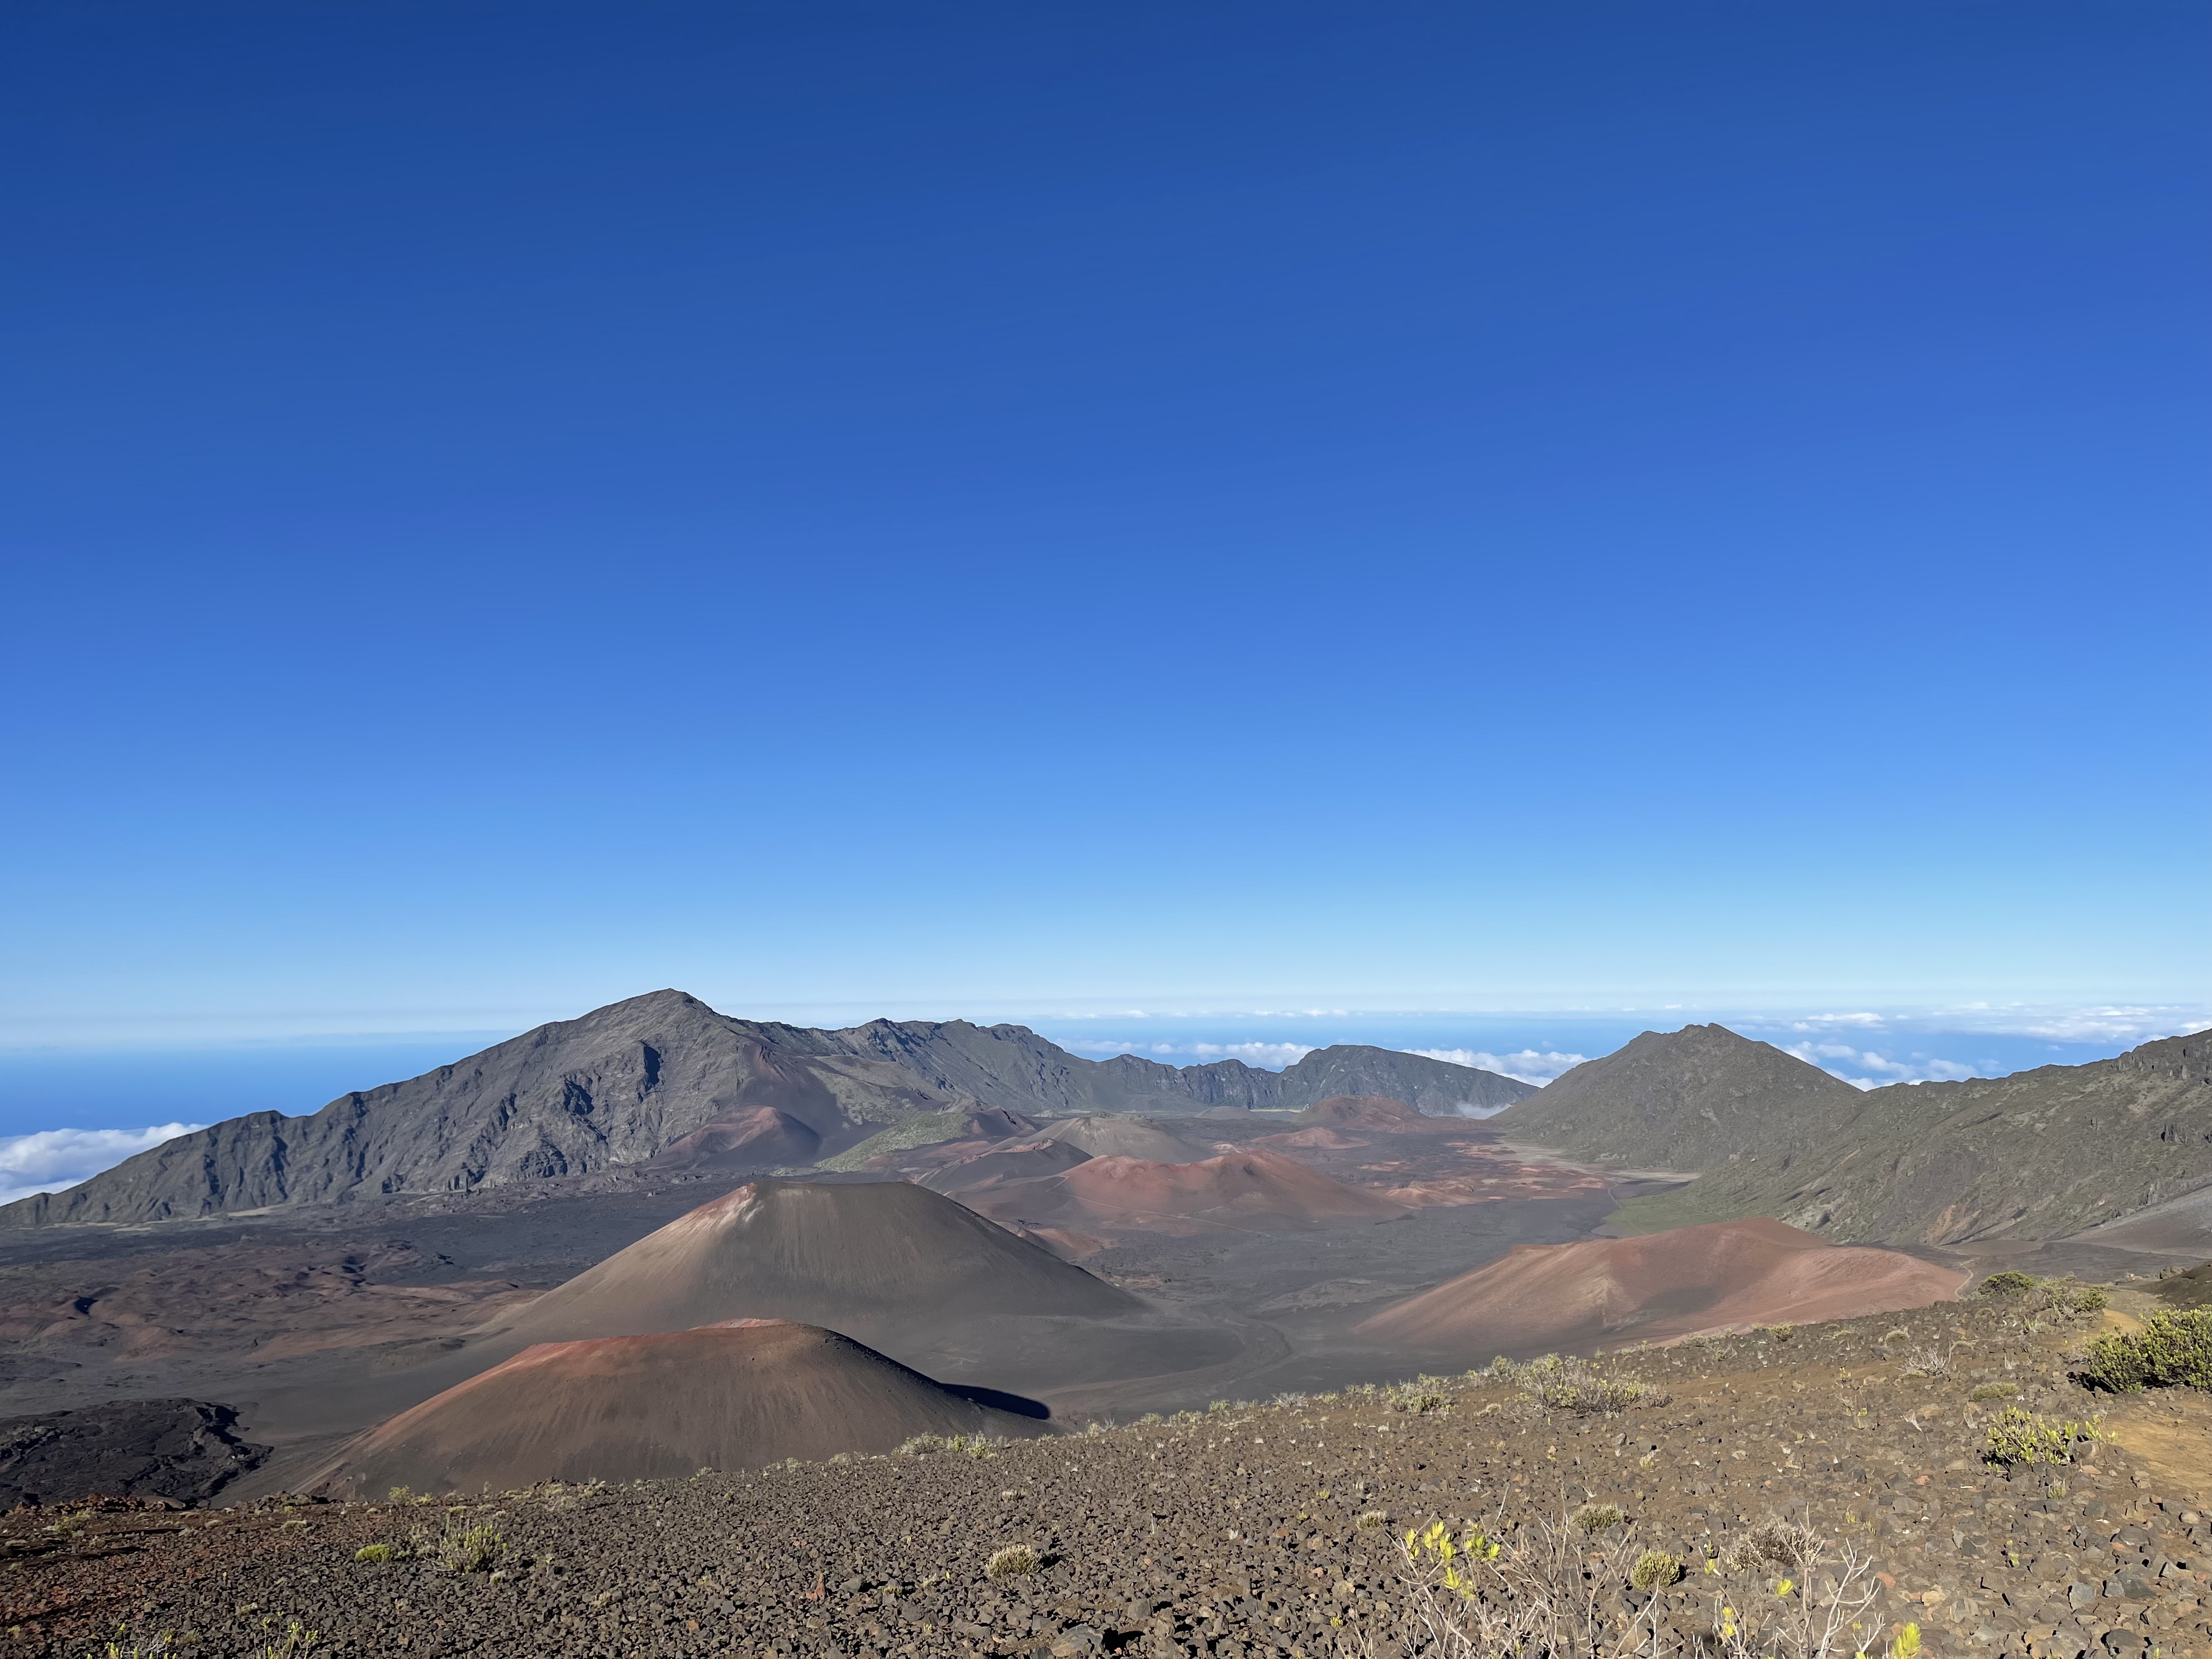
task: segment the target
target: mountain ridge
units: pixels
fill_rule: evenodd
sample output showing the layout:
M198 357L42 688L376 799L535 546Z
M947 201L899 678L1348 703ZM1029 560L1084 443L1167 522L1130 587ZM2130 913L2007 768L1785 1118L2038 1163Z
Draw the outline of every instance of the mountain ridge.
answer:
M1487 1126L1513 1139L1531 1141L1583 1157L1638 1167L1705 1172L1747 1158L1767 1158L1815 1141L1826 1124L1856 1118L1866 1097L1852 1085L1778 1048L1716 1025L1686 1025L1674 1032L1645 1031L1612 1053L1570 1069L1531 1099L1513 1103Z
M542 1026L418 1077L350 1093L301 1117L267 1111L232 1118L140 1153L73 1188L0 1206L0 1228L75 1223L132 1224L392 1195L466 1192L640 1164L703 1130L744 1131L768 1108L832 1146L850 1144L860 1125L884 1126L916 1112L998 1110L1063 1115L1141 1110L1170 1114L1308 1104L1334 1093L1387 1092L1445 1110L1503 1104L1534 1091L1514 1079L1417 1055L1350 1044L1316 1051L1279 1074L1231 1060L1182 1069L1126 1054L1096 1062L1070 1054L1023 1026L881 1020L834 1031L725 1016L689 994L665 988ZM1347 1091L1346 1077L1395 1085Z
M1682 1190L1630 1200L1616 1219L1642 1231L1750 1214L1768 1214L1826 1238L1942 1246L1991 1238L2055 1239L2212 1185L2212 1031L2153 1041L2113 1058L2076 1066L2049 1066L1990 1079L1896 1085L1863 1093L1849 1121L1805 1145L1709 1172Z

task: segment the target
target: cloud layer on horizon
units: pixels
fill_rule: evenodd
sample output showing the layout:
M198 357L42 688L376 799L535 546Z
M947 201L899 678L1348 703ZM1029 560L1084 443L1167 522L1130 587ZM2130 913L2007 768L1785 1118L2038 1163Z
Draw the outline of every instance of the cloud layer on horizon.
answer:
M79 1183L137 1153L205 1125L173 1122L137 1129L54 1129L0 1138L0 1205L40 1193L59 1191Z
M1587 1060L1584 1054L1527 1048L1503 1054L1468 1048L1414 1048L1403 1051L1507 1076L1540 1087Z

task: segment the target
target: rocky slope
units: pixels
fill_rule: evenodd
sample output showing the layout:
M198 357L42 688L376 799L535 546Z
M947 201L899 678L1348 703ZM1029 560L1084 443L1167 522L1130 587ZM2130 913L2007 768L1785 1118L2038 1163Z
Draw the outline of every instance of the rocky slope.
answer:
M92 1492L189 1504L204 1502L240 1474L256 1468L267 1455L267 1448L246 1442L237 1433L237 1413L228 1406L173 1397L131 1401L0 1420L0 1510Z
M1783 1051L1718 1026L1692 1024L1672 1033L1644 1032L1611 1054L1582 1064L1492 1120L1489 1126L1511 1140L1559 1148L1575 1155L1638 1168L1696 1171L1715 1170L1746 1158L1772 1159L1828 1134L1861 1113L1864 1097L1852 1086Z
M1855 1112L1810 1144L1715 1170L1680 1192L1635 1200L1624 1213L1632 1225L1656 1228L1727 1216L1769 1214L1832 1238L1941 1244L2000 1238L2053 1239L2212 1183L2212 1032L2154 1042L2113 1059L2075 1066L2047 1066L1996 1079L1890 1086L1858 1096Z
M1614 1652L1631 1613L1661 1632L1637 1651L1709 1652L1723 1606L1777 1617L1776 1578L1788 1572L1819 1597L1826 1575L1737 1553L1756 1527L1775 1515L1809 1527L1832 1565L1844 1545L1872 1559L1855 1583L1874 1592L1855 1642L1878 1654L1909 1620L1928 1655L2147 1656L2212 1649L2202 1409L2142 1398L2112 1406L2108 1443L2065 1468L1995 1468L1978 1455L1993 1414L2018 1404L2056 1418L2084 1416L2095 1404L2064 1381L2063 1334L2032 1334L1986 1305L1950 1306L1884 1320L1634 1355L1614 1368L1653 1389L1626 1411L1579 1413L1486 1378L1244 1405L1071 1437L615 1486L543 1486L447 1507L281 1502L205 1516L21 1511L0 1520L10 1654L75 1659L105 1647L206 1659L255 1655L741 1655L1082 1656L1109 1651L1152 1659L1403 1652L1410 1596L1396 1537L1413 1526L1480 1521L1541 1582L1589 1598ZM1645 1599L1626 1570L1646 1547L1677 1556L1687 1571ZM1588 1537L1560 1523L1586 1500L1616 1505L1625 1518ZM1917 1376L1914 1354L1957 1343L1951 1376ZM1025 1547L1030 1570L988 1573L999 1552ZM1547 1577L1545 1522L1568 1540Z
M1351 1046L1319 1050L1280 1074L1230 1061L1180 1069L1126 1055L1098 1063L1073 1056L1022 1026L882 1021L838 1031L735 1019L672 989L621 1001L572 1021L553 1023L424 1076L346 1096L304 1117L261 1112L227 1121L140 1154L73 1188L0 1206L0 1228L66 1222L138 1223L386 1194L463 1192L642 1163L674 1148L676 1159L735 1168L728 1155L750 1144L765 1168L815 1145L842 1146L914 1113L1000 1111L1050 1114L1300 1106L1344 1092L1383 1093L1436 1109L1500 1103L1529 1091L1515 1080L1407 1054Z

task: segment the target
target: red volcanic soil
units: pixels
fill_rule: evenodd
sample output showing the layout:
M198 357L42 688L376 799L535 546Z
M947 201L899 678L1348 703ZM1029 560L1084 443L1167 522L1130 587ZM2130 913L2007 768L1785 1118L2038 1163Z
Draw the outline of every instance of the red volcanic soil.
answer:
M507 1340L547 1341L678 1331L740 1316L789 1318L862 1334L889 1346L902 1334L933 1329L948 1321L1004 1315L1127 1316L1142 1310L1136 1299L945 1197L906 1182L816 1183L766 1179L746 1185L678 1218L540 1297L517 1315L503 1334Z
M1301 1123L1391 1133L1425 1132L1443 1129L1463 1133L1469 1125L1463 1120L1442 1120L1427 1116L1405 1103L1389 1097L1366 1096L1335 1096L1317 1103L1297 1114Z
M1025 1436L1046 1432L1042 1421L985 1407L836 1332L788 1322L750 1320L663 1334L538 1345L363 1434L307 1483L337 1496L380 1498L393 1485L433 1492L512 1490L538 1482L688 1478L702 1468L745 1469L793 1457L818 1462L837 1453L883 1453L916 1434Z
M1776 1220L1762 1218L1681 1228L1640 1237L1514 1248L1506 1256L1382 1311L1355 1328L1364 1336L1408 1347L1461 1348L1487 1344L1499 1350L1528 1351L1620 1334L1656 1340L1753 1323L1804 1322L1912 1308L1954 1298L1968 1277L1896 1251L1862 1247L1837 1247Z
M1123 1157L1097 1157L1057 1176L970 1195L979 1208L1036 1225L1056 1225L1098 1231L1189 1234L1211 1231L1301 1228L1334 1222L1388 1218L1405 1214L1404 1207L1366 1189L1346 1185L1279 1153L1249 1150L1191 1163L1164 1163Z
M732 1113L713 1121L671 1144L650 1161L656 1167L692 1169L764 1169L811 1163L820 1151L821 1137L807 1125L775 1108L762 1107Z

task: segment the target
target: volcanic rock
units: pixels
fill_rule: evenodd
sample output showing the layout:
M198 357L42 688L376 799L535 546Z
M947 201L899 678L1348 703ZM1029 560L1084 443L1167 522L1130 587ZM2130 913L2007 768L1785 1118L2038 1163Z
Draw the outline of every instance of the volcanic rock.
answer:
M94 1494L118 1498L156 1498L188 1504L205 1502L234 1478L258 1466L268 1455L268 1448L246 1442L236 1433L237 1413L230 1406L173 1397L114 1402L73 1410L0 1419L0 1510L33 1502L49 1505Z

